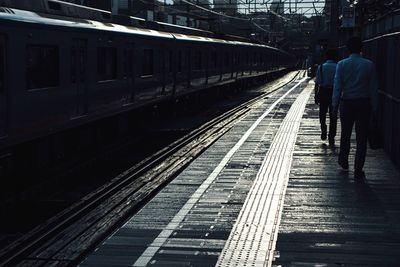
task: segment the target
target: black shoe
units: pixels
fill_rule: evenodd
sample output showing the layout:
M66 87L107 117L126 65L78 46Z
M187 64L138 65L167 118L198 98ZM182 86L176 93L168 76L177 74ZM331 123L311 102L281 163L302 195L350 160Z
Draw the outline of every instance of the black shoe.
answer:
M348 170L349 166L348 161L338 160L338 164L343 168L341 169Z
M354 173L354 180L357 182L361 182L365 180L366 176L364 171L357 171L357 169Z

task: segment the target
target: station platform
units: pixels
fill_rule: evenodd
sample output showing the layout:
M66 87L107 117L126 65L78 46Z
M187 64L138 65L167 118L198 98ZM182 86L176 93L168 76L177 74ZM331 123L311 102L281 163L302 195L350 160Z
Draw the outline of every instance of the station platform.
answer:
M299 78L273 94L253 110L191 164L82 262L80 266L331 266L400 266L400 173L381 150L368 150L365 169L366 182L355 182L353 178L352 163L354 159L354 140L350 162L350 171L344 171L336 164L339 147L331 148L321 141L318 116L318 106L313 103L313 82L306 78ZM335 143L339 144L340 122Z

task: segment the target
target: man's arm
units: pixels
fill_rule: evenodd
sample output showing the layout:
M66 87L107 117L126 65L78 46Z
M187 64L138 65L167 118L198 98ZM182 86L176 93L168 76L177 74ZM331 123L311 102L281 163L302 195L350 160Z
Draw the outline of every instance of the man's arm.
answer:
M337 109L341 95L341 93L343 89L343 85L341 71L342 66L341 66L340 62L339 62L336 67L336 70L334 78L334 85L332 97L332 105L334 109Z
M321 80L321 75L320 71L321 65L318 65L317 69L316 74L315 84L317 85L321 85L322 81Z
M319 91L319 85L320 85L322 81L321 80L321 75L320 71L321 65L319 65L317 69L315 82L314 93L314 99L316 104L319 104L320 100L319 99L319 94L318 89Z

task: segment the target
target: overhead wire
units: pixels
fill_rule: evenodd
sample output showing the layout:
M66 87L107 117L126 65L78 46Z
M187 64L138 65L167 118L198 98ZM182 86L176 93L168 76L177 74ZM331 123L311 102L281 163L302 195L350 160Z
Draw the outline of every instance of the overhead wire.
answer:
M240 20L245 21L250 21L250 19L248 18L243 18L232 16L209 9L206 8L198 5L189 1L185 0L180 0L180 1L195 7L208 12L216 15L221 16L232 19Z
M246 18L235 16L230 15L220 12L211 9L192 2L187 0L180 0L180 2L185 4L196 8L205 12L221 17L233 20L243 21L247 21L256 28L264 32L268 33L268 31L264 28L255 22L250 18ZM304 9L307 3L308 7L304 13L304 15L311 10L314 10L315 15L320 15L323 13L323 9L319 13L314 3L322 4L320 0L295 0L296 5L296 12L301 9ZM155 1L157 6L161 6L168 9L185 13L189 14L187 11L179 9L174 8L171 6L176 6L176 4L169 6L171 5L162 4L162 2ZM278 17L285 21L289 21L289 19L269 8L265 8L265 10ZM273 1L269 0L262 0L265 5L274 3ZM250 6L252 0L246 0L246 3L241 2L241 5L245 5L249 4ZM201 19L209 19L199 15L200 14L191 14ZM298 9L297 4L301 3L303 6ZM279 3L285 4L287 1L283 0ZM253 0L253 4L254 2L256 7L257 4L257 0ZM322 2L328 2L333 0L326 0ZM144 0L138 0L145 3L147 2ZM312 3L312 7L308 6ZM237 3L235 5L237 8Z
M223 13L217 12L215 11L201 6L186 0L180 0L180 1L204 11L208 12L215 15L220 16L231 19L243 21L247 21L249 22L257 28L263 31L268 33L268 31L253 21L249 18L242 18L225 14Z

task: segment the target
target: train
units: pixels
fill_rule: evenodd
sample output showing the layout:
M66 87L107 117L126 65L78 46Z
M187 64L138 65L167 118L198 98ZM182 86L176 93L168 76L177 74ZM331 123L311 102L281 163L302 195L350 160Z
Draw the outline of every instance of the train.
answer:
M294 66L296 58L284 51L265 45L239 41L231 41L211 37L161 31L101 21L36 12L0 6L0 152L19 144L41 137L135 109L173 99L223 83L232 82L245 77L255 77L280 68L288 68Z

